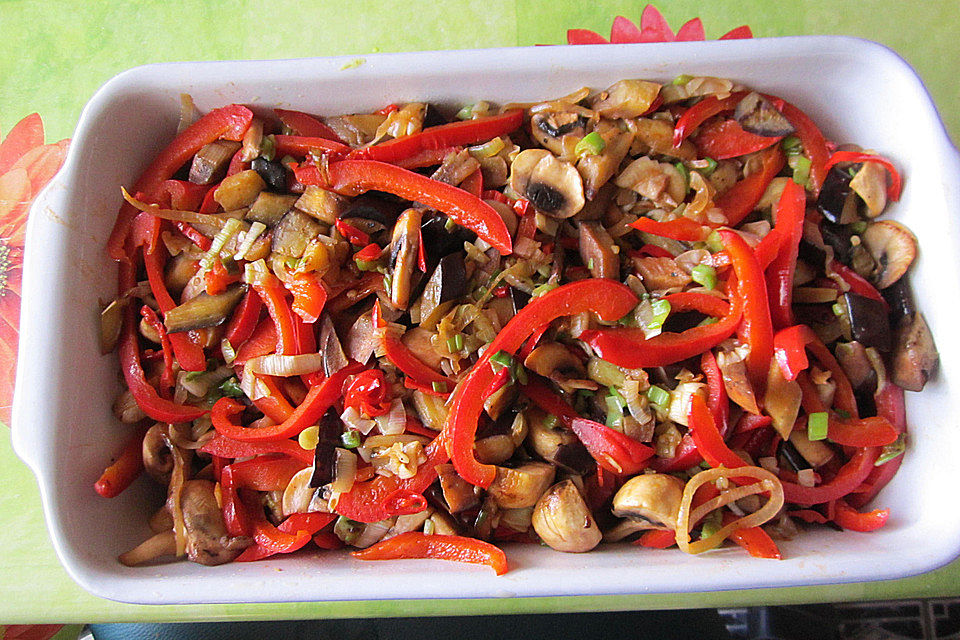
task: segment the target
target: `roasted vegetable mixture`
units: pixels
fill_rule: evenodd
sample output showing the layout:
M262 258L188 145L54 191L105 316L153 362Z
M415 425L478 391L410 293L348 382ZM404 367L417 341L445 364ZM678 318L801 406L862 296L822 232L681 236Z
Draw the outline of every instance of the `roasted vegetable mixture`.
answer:
M502 543L540 542L562 552L582 552L613 542L699 553L732 541L755 557L780 558L779 542L823 523L860 532L883 527L889 512L870 503L895 473L907 448L903 390L920 391L939 360L925 319L912 305L906 275L917 253L916 239L904 225L877 217L900 195L901 179L892 162L873 151L827 140L813 121L793 104L722 78L682 76L667 84L631 79L538 103L457 105L391 104L371 113L321 116L281 109L259 113L235 104L201 114L184 95L179 133L129 189L106 248L119 265L119 295L102 310L103 353L118 351L123 378L114 413L130 432L129 443L95 486L100 495L114 497L144 471L167 488L167 499L149 522L154 535L119 558L128 565L184 556L200 564L251 561L308 548L355 547L359 559L430 557L481 563L506 572Z

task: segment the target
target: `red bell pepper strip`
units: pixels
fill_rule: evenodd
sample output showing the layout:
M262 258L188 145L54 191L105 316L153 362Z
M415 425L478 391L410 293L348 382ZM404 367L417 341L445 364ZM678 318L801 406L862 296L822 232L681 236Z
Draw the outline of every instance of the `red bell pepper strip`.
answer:
M700 464L703 459L691 434L687 433L683 437L675 449L674 456L670 458L661 458L657 457L651 460L649 465L651 469L662 473L666 473L685 470Z
M657 529L645 531L635 543L636 545L648 548L663 549L668 548L676 544L676 534L673 530Z
M704 352L701 358L701 369L706 379L708 391L707 404L718 428L721 436L725 436L729 428L729 401L723 381L722 375L713 352L709 350Z
M170 204L172 209L184 211L197 211L199 208L207 192L211 187L208 185L195 184L188 181L170 179L164 182L163 186L170 197Z
M380 246L374 243L370 243L354 254L355 259L367 262L372 262L378 260L381 256L383 252Z
M295 173L298 180L306 185L320 185L344 195L355 196L370 190L384 191L408 200L420 202L445 214L454 222L474 232L503 255L512 254L512 239L504 221L492 207L476 196L456 187L387 163L370 160L347 160L331 163L324 175L314 166L296 167Z
M753 249L758 262L763 270L766 271L779 252L785 238L781 232L774 228L767 233ZM730 267L731 263L729 256L726 251L722 250L712 255L711 260L711 264L716 268Z
M195 228L187 223L180 221L174 221L174 226L176 226L179 231L199 248L203 251L208 251L213 241Z
M735 232L727 229L721 229L719 233L731 258L734 270L737 276L737 295L743 298L743 321L739 330L743 340L751 347L745 363L754 388L760 396L765 387L766 379L773 353L773 329L763 272L752 250L743 238Z
M460 188L480 198L483 191L483 176L479 167L460 183Z
M339 218L335 220L334 225L338 232L352 244L361 247L370 245L370 235L344 221L345 220Z
M600 279L588 279L565 284L539 297L533 299L506 324L462 381L454 394L446 430L450 437L450 454L457 471L465 480L477 486L487 487L495 480L496 466L479 463L474 456L474 440L484 400L481 393L488 388L495 374L489 362L493 354L503 351L512 355L516 352L534 329L561 317L589 311L596 313L604 320L611 321L621 318L637 304L637 298L628 287L612 280Z
M712 121L701 127L694 137L694 141L701 155L719 160L733 158L760 151L778 143L784 136L762 136L744 130L736 120L730 119Z
M224 469L224 475L229 474L234 487L239 488L251 489L257 491L271 491L285 489L294 475L310 465L286 455L268 454L228 465Z
M888 380L874 396L876 408L878 416L886 418L901 435L906 432L906 420L904 400L904 390ZM855 508L861 508L877 495L889 482L897 472L903 460L904 455L900 455L874 468L856 493L847 497L847 501Z
M249 169L251 163L243 160L244 150L241 148L236 151L231 159L226 172L225 177L229 177L236 174Z
M834 259L830 265L830 269L835 273L850 287L850 291L854 293L882 303L885 309L889 310L889 306L887 302L880 292L868 281L852 269Z
M314 454L312 450L305 450L296 442L292 440L279 440L268 442L243 442L231 439L219 433L215 433L213 438L201 447L200 451L211 455L230 459L276 453L284 454L304 465L310 466L314 460Z
M383 321L378 300L374 305L373 314L373 322L375 329L380 332L380 340L384 355L388 360L403 372L406 377L405 384L409 388L415 388L425 390L429 389L444 396L450 393L456 385L454 381L436 371L417 357L392 330L388 329Z
M463 147L445 147L438 149L426 149L406 158L399 160L394 163L398 166L408 169L415 169L433 166L440 165L449 154L454 153L459 153Z
M835 151L829 158L824 166L824 173L828 172L831 167L840 162L852 162L856 163L865 162L873 162L881 165L889 172L891 179L891 183L888 187L887 194L888 199L895 201L899 200L902 188L902 180L900 174L889 160L879 155L859 152L847 151Z
M555 416L567 427L571 426L572 422L581 416L555 392L551 389L537 376L531 375L528 383L521 386L522 392L547 414Z
M570 427L600 466L609 471L620 476L636 474L647 466L648 459L654 455L654 450L638 441L595 421L579 417L571 421Z
M692 397L689 418L689 426L690 432L699 452L713 468L723 466L729 469L735 469L747 464L726 445L703 398L695 393Z
M386 414L390 411L391 400L387 393L387 386L383 371L379 369L369 369L358 374L346 387L344 391L344 408L351 407L370 417L374 417Z
M212 214L217 212L221 207L214 197L218 186L213 186L208 191L205 196L198 212L202 214Z
M628 253L632 257L662 257L675 258L676 256L666 249L650 244L645 244L639 249L634 251L632 250Z
M253 113L246 107L234 104L209 112L176 136L170 144L160 152L134 184L132 192L142 192L149 202L161 197L164 182L170 178L205 145L221 138L238 141L242 139L253 118ZM107 244L110 257L118 261L128 260L126 242L132 221L138 211L126 202L121 208Z
M786 380L795 380L800 372L810 366L806 351L808 348L823 367L830 371L836 387L834 404L854 418L860 417L855 396L849 379L831 352L807 325L797 325L780 330L774 338L774 351L776 360Z
M679 147L683 140L709 118L724 112L733 110L748 93L742 91L733 93L722 99L714 95L707 96L686 110L677 121L674 128L673 141L673 147Z
M94 485L95 491L103 497L108 498L116 497L121 493L134 481L138 478L143 469L142 444L148 427L140 427L126 443L114 462L104 470L100 477Z
M737 529L730 534L729 539L744 549L753 557L767 559L782 559L782 554L773 539L760 526ZM732 513L724 511L722 521L724 526L734 521L737 517Z
M230 274L223 265L220 260L216 260L211 268L204 274L205 288L207 294L213 296L224 292L229 285L239 281L241 279L239 274Z
M350 152L351 148L344 144L322 137L315 137L284 135L274 135L277 158L288 155L304 158L314 151L318 151L333 154L338 157L345 155Z
M738 421L733 434L740 434L772 425L772 417L765 415L760 415L744 412Z
M158 246L155 252L144 251L143 257L146 269L149 284L152 292L162 313L165 314L177 306L167 290L164 280L164 260L162 252L166 250ZM191 340L191 336L187 332L169 333L170 342L178 363L183 370L190 371L204 371L206 367L206 361L202 348Z
M751 174L736 183L729 189L715 199L715 205L722 210L728 221L729 227L735 227L754 209L772 180L778 174L785 164L785 157L778 145L774 145L761 152L761 159L762 163L760 171Z
M432 150L480 143L511 133L520 127L523 122L524 112L520 109L514 109L499 115L454 122L448 124L427 128L416 134L393 139L373 146L355 150L350 153L349 159L368 160L395 163L426 150Z
M271 318L267 317L258 323L250 337L239 345L236 351L236 355L233 364L240 367L252 358L276 352L277 340L276 328Z
M770 307L771 318L775 328L780 329L793 325L792 297L794 276L799 249L799 245L803 232L806 197L803 189L795 182L789 179L776 206L776 229L780 231L785 239L766 272L766 283Z
M730 313L730 304L718 296L706 293L688 291L670 294L662 298L671 305L671 313L679 313L689 311L696 311L712 317L722 317Z
M879 509L863 513L859 512L852 507L844 500L840 499L835 504L835 513L833 521L838 525L844 529L861 532L868 532L876 530L884 526L889 518L890 509Z
M306 545L309 540L338 516L334 514L315 512L295 513L289 516L275 528L265 521L258 522L254 531L254 538L257 544L245 550L236 560L240 562L259 560L280 553L290 553L299 549Z
M632 227L643 232L680 241L704 241L711 234L711 229L690 218L682 217L672 220L660 222L646 217L642 217L629 225Z
M334 373L318 385L311 387L303 401L285 422L272 426L259 428L247 428L233 422L233 417L244 411L244 405L230 398L222 398L215 403L211 411L211 418L214 426L219 433L232 439L244 442L265 442L281 440L296 436L308 427L316 423L336 401L342 397L342 388L347 377L361 371L362 365L352 363Z
M493 568L497 575L502 575L508 571L507 559L503 551L492 544L473 538L451 535L428 535L421 532L406 532L379 542L364 550L352 552L353 556L361 560L424 559L422 558L449 560L477 564L484 564Z
M301 318L304 323L313 324L318 320L323 311L328 295L327 290L316 276L311 274L299 274L294 277L293 281L284 283L286 287L293 295L292 311ZM302 350L299 352L304 353L309 352Z
M256 292L265 306L275 326L277 339L276 353L286 355L294 355L298 354L296 327L292 310L287 302L285 288L279 279L270 272L250 284Z
M163 369L160 378L160 392L162 396L168 399L170 398L170 391L174 386L176 381L174 376L173 367L173 354L168 334L165 327L156 314L148 305L142 305L140 313L143 318L157 333L160 338L163 361Z
M741 323L743 302L738 295L730 307L729 313L713 324L691 328L681 333L665 332L647 340L642 329L630 327L584 331L579 338L589 344L602 359L624 368L642 368L664 366L693 357L713 348L733 334Z
M277 109L273 110L282 123L301 136L316 137L336 142L342 144L342 139L338 136L334 130L317 118L303 112L293 110Z
M826 166L830 155L825 137L813 121L801 110L793 105L774 96L765 96L769 99L782 101L780 110L787 119L796 130L796 134L802 143L804 154L811 160L810 175L810 186L814 196L818 195L827 173Z
M225 337L234 349L239 348L253 333L259 321L259 317L263 306L258 294L253 290L248 289L243 299L234 312L225 331Z
M129 305L124 311L122 328L119 343L119 358L125 381L138 406L150 417L157 421L171 423L189 422L207 413L205 409L173 402L160 397L156 390L147 382L141 365L134 309ZM122 261L120 265L119 290L122 294L136 285L135 266L130 262Z
M870 473L879 454L879 448L869 447L858 449L846 464L844 464L833 479L819 486L813 487L807 487L787 481L782 481L786 502L806 506L834 501L851 493L864 482Z

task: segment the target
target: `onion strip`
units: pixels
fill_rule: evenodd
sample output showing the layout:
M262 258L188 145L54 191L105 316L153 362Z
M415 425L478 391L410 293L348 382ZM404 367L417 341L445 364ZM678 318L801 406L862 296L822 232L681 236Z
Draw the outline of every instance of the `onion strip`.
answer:
M256 375L264 375L286 377L297 376L315 372L323 369L323 354L316 353L293 355L271 354L251 358L245 365L245 369L249 366L249 371Z
M697 554L717 547L736 530L759 526L775 517L784 504L784 495L782 486L778 478L770 472L758 467L746 466L735 469L721 467L700 472L688 481L684 489L677 518L676 541L680 549L686 553ZM708 537L692 542L689 534L695 524L712 511L750 495L768 493L770 498L760 509L750 514L732 521ZM692 510L692 502L697 491L702 486L719 478L755 478L757 482L742 486L723 492L715 498Z
M221 228L225 225L227 220L233 218L230 212L213 215L181 210L167 209L161 208L157 205L144 202L133 197L125 188L121 187L124 199L130 204L137 209L163 219L194 224L209 225Z

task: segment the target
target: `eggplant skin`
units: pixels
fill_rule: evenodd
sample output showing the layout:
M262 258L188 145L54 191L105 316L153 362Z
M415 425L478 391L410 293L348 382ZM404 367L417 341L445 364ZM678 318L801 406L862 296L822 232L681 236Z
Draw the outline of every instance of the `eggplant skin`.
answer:
M169 333L174 333L216 326L220 325L228 319L233 310L243 297L247 288L246 284L236 283L231 285L222 293L212 296L204 292L171 310L165 315L164 324Z
M883 303L848 291L843 296L843 301L849 318L853 340L857 341L867 347L873 347L883 352L888 352L892 350L894 345L893 334L890 327L887 309Z
M921 391L938 366L939 356L930 330L921 313L913 313L902 321L898 328L896 346L892 361L892 378L895 384L905 389L916 392Z

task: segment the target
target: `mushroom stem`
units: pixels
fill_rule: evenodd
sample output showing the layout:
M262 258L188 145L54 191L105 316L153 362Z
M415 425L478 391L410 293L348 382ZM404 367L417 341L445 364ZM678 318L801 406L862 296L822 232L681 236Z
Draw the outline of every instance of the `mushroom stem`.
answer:
M136 566L166 555L174 555L176 552L176 545L175 536L172 529L155 534L133 549L120 555L118 559L123 565L131 567Z

